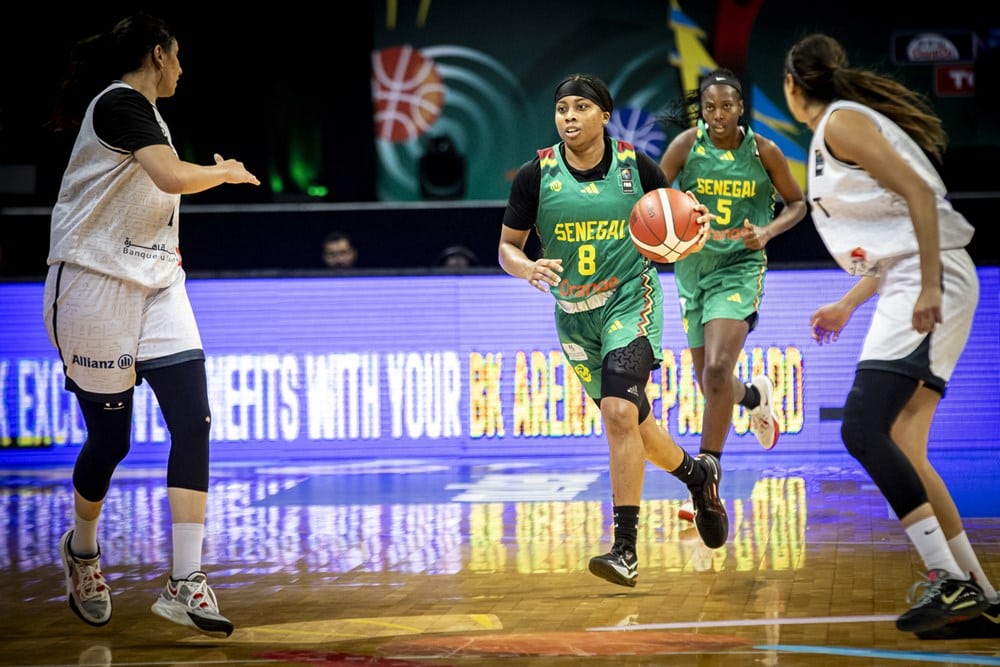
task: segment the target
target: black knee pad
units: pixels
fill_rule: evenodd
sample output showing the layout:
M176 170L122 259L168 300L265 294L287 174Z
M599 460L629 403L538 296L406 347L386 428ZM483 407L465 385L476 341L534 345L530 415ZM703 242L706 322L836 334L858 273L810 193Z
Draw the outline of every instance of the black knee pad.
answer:
M211 417L207 389L207 380L204 360L199 359L161 368L143 371L143 375L155 394L171 438L167 472L167 486L202 491L208 491L209 467L209 448Z
M95 502L101 501L107 493L114 471L127 454L130 448L133 407L132 391L117 395L102 401L77 396L87 430L87 438L77 458L73 472L73 485L77 492L88 501Z
M847 450L859 460L868 453L868 444L874 441L880 444L890 437L892 426L918 385L917 381L909 377L895 373L871 369L862 369L857 371L852 387L845 402L841 431L841 436Z
M653 364L653 354L648 339L642 337L634 340L624 347L613 350L606 355L602 365L602 398L611 396L624 399L634 403L639 408L639 424L647 417L651 410L645 391Z
M892 425L917 387L917 381L902 375L882 371L860 370L856 375L854 383L846 401L840 435L847 450L865 469L888 502L898 518L902 518L927 501L927 494L914 467L891 437Z
M854 386L850 391L845 402L841 426L841 439L847 451L856 459L860 460L864 458L866 431L864 421L864 409L862 391L858 386Z

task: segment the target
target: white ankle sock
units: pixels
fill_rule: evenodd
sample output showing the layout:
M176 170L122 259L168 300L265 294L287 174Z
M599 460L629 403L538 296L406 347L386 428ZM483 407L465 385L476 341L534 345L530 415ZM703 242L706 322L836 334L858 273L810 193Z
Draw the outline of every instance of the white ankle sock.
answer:
M953 577L965 580L969 578L970 574L964 571L955 558L950 549L936 516L931 517L918 521L905 529L910 540L920 555L927 569L944 569Z
M202 566L201 560L204 531L204 525L196 523L175 523L172 527L173 549L173 559L172 578L177 579L185 579L195 572L201 570Z
M975 577L976 583L980 585L987 599L993 604L1000 602L1000 596L987 577L969 541L967 534L965 531L947 541L949 547L959 565L964 572L970 572Z
M70 549L74 555L80 558L91 558L98 555L99 549L97 538L98 519L92 520L85 520L74 514L74 528L70 543Z

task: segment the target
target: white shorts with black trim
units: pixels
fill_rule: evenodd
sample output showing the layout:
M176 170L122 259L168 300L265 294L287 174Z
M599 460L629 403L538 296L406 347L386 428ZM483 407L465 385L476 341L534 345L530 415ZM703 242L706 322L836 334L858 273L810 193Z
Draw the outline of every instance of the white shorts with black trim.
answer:
M172 284L164 288L149 288L71 264L49 266L44 292L44 321L50 340L60 353L67 377L86 393L115 395L131 390L137 381L136 364L197 351L197 356L202 356L202 340L187 293L183 270Z
M927 335L916 331L912 325L913 309L921 289L920 259L917 254L902 258L890 265L880 279L878 301L859 359L860 366L872 361L889 362L906 358L915 351ZM965 249L941 251L941 263L943 275L942 322L938 323L931 337L929 354L930 374L946 383L950 379L968 339L979 297L979 283L975 265Z

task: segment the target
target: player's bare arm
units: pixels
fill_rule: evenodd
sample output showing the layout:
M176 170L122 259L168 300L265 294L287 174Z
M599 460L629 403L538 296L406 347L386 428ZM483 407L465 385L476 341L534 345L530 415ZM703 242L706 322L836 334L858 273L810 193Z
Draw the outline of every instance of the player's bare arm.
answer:
M825 137L828 147L839 160L855 164L866 170L883 186L897 193L906 200L918 244L920 256L922 289L914 308L912 325L917 331L926 332L933 331L936 323L942 321L940 277L940 244L935 193L930 186L898 153L867 116L853 110L841 109L832 113L827 122Z
M258 178L247 170L241 161L231 159L227 160L216 154L214 165L199 165L184 161L178 158L171 147L165 144L155 144L139 149L134 155L160 190L172 194L192 194L204 191L225 183L246 183L256 185L260 184Z
M693 146L696 136L696 128L690 128L677 135L669 144L660 161L660 167L666 178L668 185L672 184L686 163L687 156Z

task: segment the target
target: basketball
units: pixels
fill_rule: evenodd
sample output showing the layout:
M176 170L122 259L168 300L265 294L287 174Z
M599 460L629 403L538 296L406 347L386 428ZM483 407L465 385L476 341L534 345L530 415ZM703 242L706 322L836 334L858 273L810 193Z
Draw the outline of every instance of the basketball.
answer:
M692 199L685 192L672 188L660 188L644 194L635 204L629 217L629 230L633 243L641 254L657 263L673 263L701 249L707 237L701 236L701 226L698 222L699 214Z

